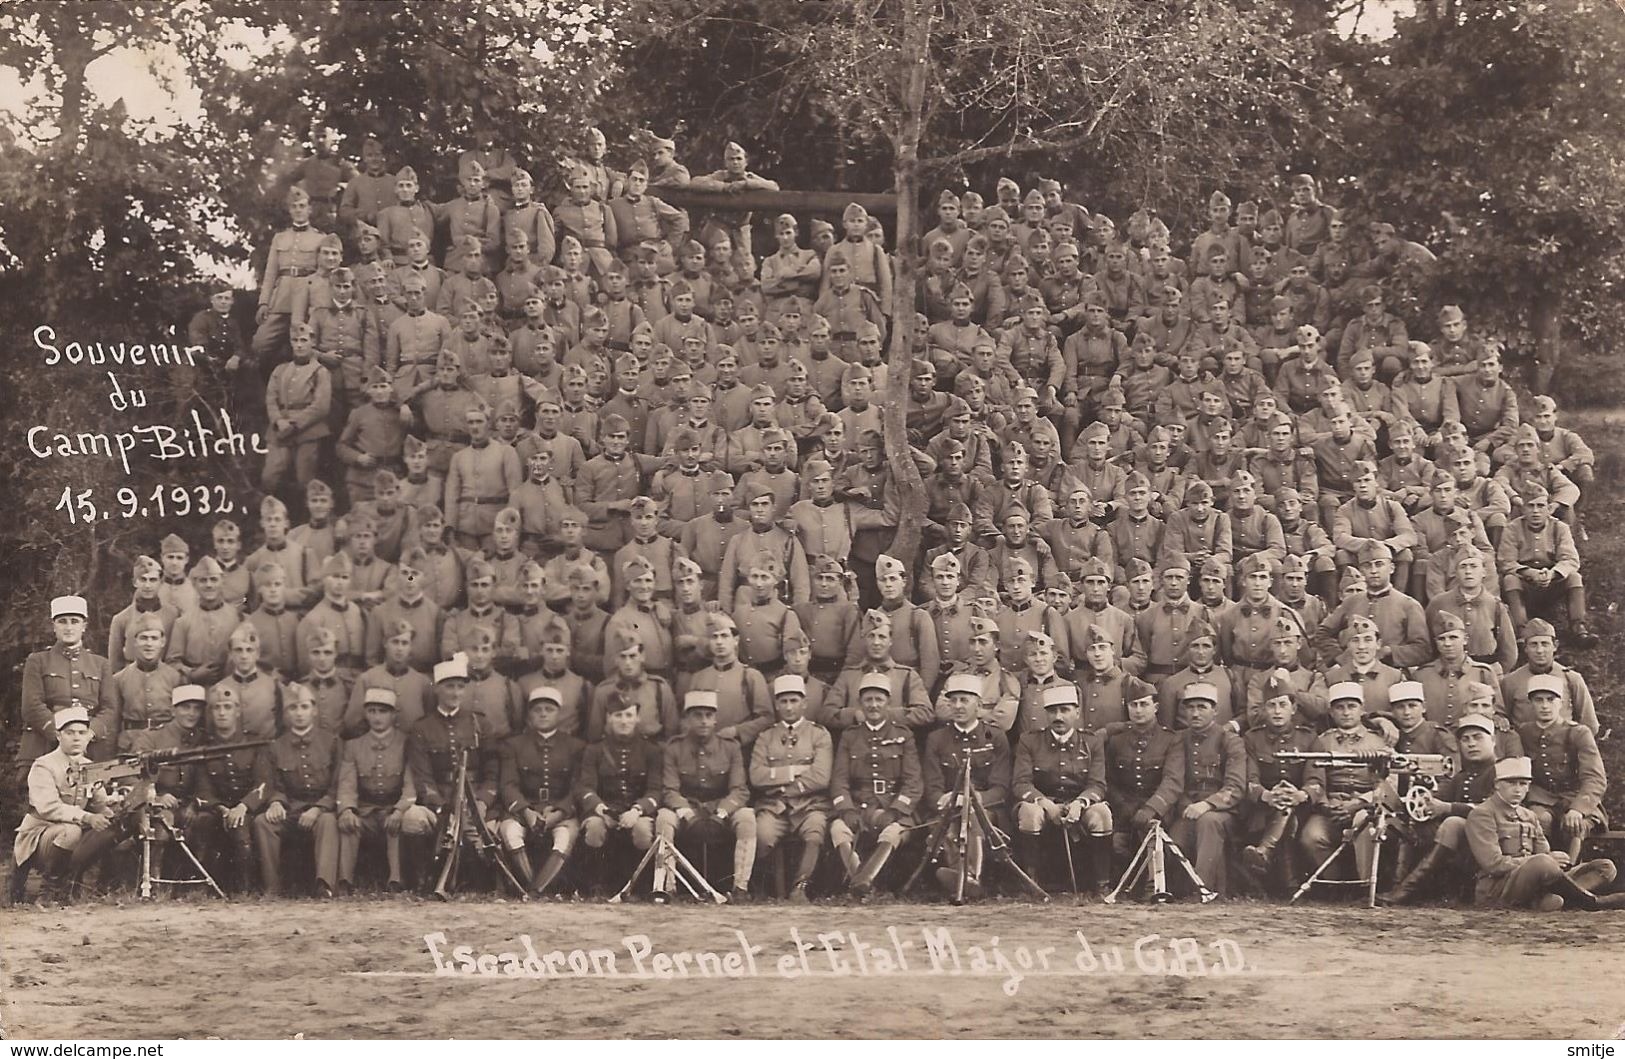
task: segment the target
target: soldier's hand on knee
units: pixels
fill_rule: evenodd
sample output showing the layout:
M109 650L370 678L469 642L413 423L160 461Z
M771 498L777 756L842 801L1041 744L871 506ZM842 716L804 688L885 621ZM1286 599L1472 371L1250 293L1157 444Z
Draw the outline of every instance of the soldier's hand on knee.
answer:
M226 828L235 830L244 826L248 815L248 807L240 804L225 811L223 815L223 821Z
M179 801L173 794L165 793L156 796L153 800L153 804L159 809L172 810L178 807Z
M1142 808L1133 815L1133 822L1136 827L1143 829L1149 827L1155 819L1155 814L1148 808Z
M1190 820L1196 820L1207 814L1213 808L1206 800L1193 803L1185 808L1183 815L1184 818Z
M636 826L636 825L642 817L642 813L636 809L631 809L619 815L618 822L619 826L624 829L630 829Z
M401 831L403 820L403 813L397 809L389 813L385 818L384 823L384 827L386 834L393 836L398 835Z
M946 810L951 803L954 797L953 792L946 792L940 796L936 804L938 810Z
M353 809L347 808L338 815L337 824L340 831L349 834L353 834L359 831L359 817Z
M1585 819L1583 814L1577 810L1571 809L1563 813L1562 824L1565 832L1571 836L1578 833L1582 829Z
M540 829L544 823L543 817L534 808L526 807L522 812L522 819L527 829L534 830Z
M285 805L280 802L274 802L264 811L264 816L268 823L274 826L279 826L285 821L287 813Z
M112 825L113 819L109 812L89 813L85 819L85 823L93 831L98 833L107 831Z
M692 808L687 807L676 810L675 815L680 822L685 822L693 820L697 815Z
M313 830L321 816L322 810L318 807L312 806L301 813L298 819L299 827L304 830Z

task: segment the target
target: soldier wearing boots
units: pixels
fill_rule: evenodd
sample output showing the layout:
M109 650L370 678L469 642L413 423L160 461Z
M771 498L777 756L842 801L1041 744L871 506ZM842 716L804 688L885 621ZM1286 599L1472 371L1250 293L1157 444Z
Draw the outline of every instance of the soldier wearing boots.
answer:
M30 867L39 871L45 884L40 898L48 903L67 899L71 882L83 868L111 848L115 838L113 814L107 808L105 792L87 787L78 768L90 762L85 752L92 738L90 713L82 704L58 708L50 719L58 748L35 758L26 777L29 811L17 829L14 844L13 904L21 897L21 886Z
M982 683L979 677L969 673L949 676L944 693L952 711L952 722L928 735L922 756L923 803L938 816L949 812L958 797L961 774L968 760L970 764L972 789L997 827L1008 798L1011 770L1010 748L1002 731L980 720ZM971 840L965 852L966 868L965 896L973 898L980 894L985 838L973 815L969 829ZM956 892L959 869L959 852L951 840L943 845L942 863L935 872L939 883L948 893ZM971 812L970 806L958 805L959 811Z
M1183 849L1188 850L1199 876L1217 893L1228 893L1228 846L1239 829L1241 817L1237 810L1245 801L1248 785L1248 758L1239 735L1229 726L1217 723L1220 694L1217 686L1200 681L1186 685L1181 694L1181 712L1186 719L1185 781L1169 836Z
M154 866L160 866L169 841L176 836L191 840L204 847L199 853L200 858L208 847L210 819L199 816L195 797L201 770L198 764L177 764L163 766L149 783L139 783L125 803L127 808L150 804L159 810L150 834L158 844L154 852ZM193 749L205 744L206 732L202 724L206 698L205 689L198 685L181 685L172 692L170 721L161 727L136 733L130 752L145 753L161 750ZM138 835L148 830L148 818L144 811L134 813L129 819Z
M1379 903L1390 905L1412 905L1437 892L1445 895L1473 864L1467 845L1466 819L1471 811L1495 792L1496 720L1484 714L1470 713L1455 723L1455 736L1458 749L1458 767L1452 775L1442 778L1433 796L1431 820L1414 828L1418 844L1426 847L1422 857L1408 873L1396 873L1397 884L1389 893L1378 896Z
M260 751L256 781L266 786L265 808L253 819L254 839L260 862L262 884L269 895L282 893L282 843L288 835L309 834L314 846L314 876L318 896L331 897L335 892L338 869L338 834L335 815L341 742L338 731L317 724L317 707L311 689L296 683L286 686L283 701L284 733Z
M1125 682L1124 694L1128 723L1110 726L1104 735L1108 801L1114 822L1114 850L1121 857L1128 857L1153 822L1166 814L1182 795L1185 773L1185 740L1158 722L1158 694L1153 686L1137 679Z
M1347 829L1357 826L1357 817L1371 808L1379 794L1379 780L1368 765L1341 765L1337 766L1309 766L1305 771L1304 788L1309 794L1313 809L1300 830L1299 842L1309 862L1317 868L1336 850ZM1389 749L1385 739L1363 725L1366 701L1361 683L1345 681L1332 685L1328 691L1330 727L1317 738L1312 749L1339 752L1354 752ZM1353 846L1361 878L1369 875L1374 853L1373 835L1367 830Z
M751 756L748 779L757 792L754 809L757 828L757 859L770 855L787 833L793 830L801 842L800 855L789 894L791 902L806 903L806 888L824 844L830 808L829 786L833 762L833 745L827 729L806 719L806 682L800 675L784 674L773 682L774 710L779 722L763 731L755 741Z
M616 692L610 696L604 707L604 734L601 741L587 745L578 774L576 794L582 818L583 840L590 850L604 847L612 831L626 832L634 849L647 850L654 838L654 824L661 792L661 751L653 741L638 732L640 713L638 699Z
M1070 844L1080 837L1085 840L1093 870L1086 880L1099 893L1111 888L1113 819L1106 797L1104 740L1100 734L1079 732L1080 713L1078 688L1068 682L1044 689L1039 698L1049 725L1041 730L1028 731L1020 737L1014 755L1011 790L1016 800L1017 856L1030 875L1045 831L1058 830L1063 841Z
M1568 852L1552 850L1536 815L1522 804L1533 784L1533 768L1529 758L1506 758L1495 765L1495 793L1469 813L1466 826L1468 843L1477 868L1475 899L1478 903L1552 911L1568 907L1591 911L1625 908L1625 893L1599 897L1593 891L1612 882L1617 871L1611 861L1596 860L1574 866Z
M258 778L259 748L239 749L201 762L195 798L201 815L196 825L205 837L198 853L217 882L228 857L233 862L239 887L249 889L256 864L253 843L252 817L266 804L267 788ZM243 727L241 696L229 682L210 687L207 697L209 729L218 743L231 743L249 738Z
M1252 808L1246 815L1246 831L1257 839L1241 851L1242 865L1262 883L1267 880L1274 855L1297 821L1298 809L1310 799L1304 788L1305 763L1279 761L1276 756L1280 751L1308 751L1314 744L1315 732L1299 723L1298 687L1291 671L1278 669L1264 675L1261 697L1261 723L1249 728L1243 740L1249 759L1248 793Z
M1607 818L1601 803L1608 785L1604 765L1591 729L1565 717L1565 683L1556 673L1530 677L1527 694L1535 717L1517 730L1525 753L1532 759L1534 784L1524 801L1551 841L1561 841L1571 861L1576 861L1585 838L1595 830L1606 830Z
M407 759L407 735L397 727L398 705L396 693L388 687L369 687L362 693L366 733L345 743L341 757L338 789L339 889L342 894L353 889L357 861L363 839L383 839L388 870L387 887L393 892L404 889L402 835L432 835L432 819L423 814L408 814L416 800L416 789Z
M830 825L830 838L845 868L853 893L861 896L870 893L881 870L906 836L905 828L913 822L923 790L923 779L913 733L908 726L891 716L892 683L886 672L863 673L858 684L859 718L843 734L833 762L830 787L835 818ZM875 843L867 858L860 861L859 841L872 834Z
M433 668L435 706L413 726L408 735L408 762L417 790L417 803L405 814L429 820L431 836L437 834L453 799L453 788L462 754L469 753L468 775L476 795L467 812L484 819L496 795L494 753L486 745L488 737L480 714L464 707L469 679L468 657L460 652ZM422 845L433 847L432 837L425 836ZM432 857L432 848L415 851Z
M531 891L538 895L545 893L564 867L581 829L576 814L575 790L585 745L579 738L560 731L563 704L561 692L546 685L534 687L529 693L525 730L506 739L498 747L498 771L504 814L496 831L518 875L529 881ZM548 856L540 867L532 870L527 851L527 841L546 836L550 841Z
M664 752L662 779L662 808L657 815L656 832L669 842L688 832L706 843L732 836L734 843L731 899L748 900L750 879L755 860L756 816L749 807L746 769L738 740L720 738L717 732L718 692L711 690L690 690L684 698L684 735L668 743Z

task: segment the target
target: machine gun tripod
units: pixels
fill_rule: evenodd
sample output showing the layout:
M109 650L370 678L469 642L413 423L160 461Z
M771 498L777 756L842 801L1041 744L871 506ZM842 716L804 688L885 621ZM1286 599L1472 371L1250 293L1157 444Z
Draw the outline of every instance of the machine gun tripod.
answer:
M984 837L993 856L1012 870L1028 890L1042 901L1049 901L1049 895L1014 859L1007 836L993 824L973 783L971 758L967 755L949 805L932 829L927 851L903 887L904 893L913 888L926 866L952 842L957 856L957 876L952 901L955 905L965 904L968 883L971 844Z
M120 755L107 761L90 763L79 767L80 782L87 787L100 786L109 793L109 801L121 802L127 810L136 813L136 839L141 845L139 895L143 900L152 899L156 885L183 886L206 886L224 900L226 895L190 846L183 828L177 825L174 810L155 805L157 775L163 768L202 762L237 751L267 745L271 740L254 740L203 747L167 749ZM184 854L198 874L197 878L177 879L161 877L162 864L154 862L154 845L171 842ZM162 839L160 827L170 836Z
M1432 818L1432 804L1439 778L1455 774L1455 758L1437 754L1407 754L1381 750L1353 751L1283 751L1276 754L1277 760L1333 767L1368 767L1379 779L1368 808L1358 812L1336 849L1323 861L1288 900L1293 904L1316 884L1366 886L1368 907L1376 907L1383 846L1397 818L1422 824ZM1345 851L1355 850L1362 835L1369 835L1373 846L1369 876L1348 880L1323 878ZM1390 792L1398 806L1390 802Z
M1154 818L1142 842L1116 887L1103 898L1105 903L1114 904L1122 892L1138 883L1149 874L1151 886L1150 900L1160 905L1173 899L1168 886L1165 857L1170 853L1198 890L1201 903L1207 903L1216 899L1218 894L1206 885L1180 847L1168 835L1160 819Z

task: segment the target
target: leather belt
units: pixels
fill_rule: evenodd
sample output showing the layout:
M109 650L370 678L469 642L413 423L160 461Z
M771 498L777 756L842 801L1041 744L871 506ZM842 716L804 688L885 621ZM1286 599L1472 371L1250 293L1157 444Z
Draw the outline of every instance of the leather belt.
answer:
M873 793L877 795L884 796L890 793L892 781L882 778L874 778L872 782Z
M510 494L504 493L487 496L477 496L464 498L464 502L480 505L507 504Z
M299 278L314 275L316 271L314 268L307 268L295 266L287 266L279 269L277 273L279 277L292 277Z

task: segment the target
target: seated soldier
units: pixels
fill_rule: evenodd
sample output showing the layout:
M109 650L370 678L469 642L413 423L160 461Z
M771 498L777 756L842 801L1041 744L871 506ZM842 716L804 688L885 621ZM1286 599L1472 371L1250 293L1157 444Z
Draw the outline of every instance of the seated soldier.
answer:
M197 852L200 859L208 855L211 820L197 811L196 794L200 770L197 764L164 765L148 783L144 778L125 801L127 808L150 804L160 810L152 821L151 837L159 844L153 852L152 870L157 877L165 875L164 862L169 840L177 834L201 847ZM172 719L161 727L136 733L129 752L141 754L163 750L184 750L203 746L207 739L207 730L202 724L207 694L200 685L181 685L172 691ZM133 813L133 822L139 835L147 833L150 820L144 812Z
M954 713L953 722L928 734L921 760L924 804L937 818L954 811L971 812L959 799L964 770L969 763L972 790L996 827L1002 818L1009 791L1011 760L1008 742L1001 731L981 721L981 681L971 674L949 676L945 691ZM944 844L935 873L940 886L956 899L977 897L981 894L985 838L973 813L968 828L970 839L961 862L959 849L951 839ZM962 867L965 876L962 892L959 885Z
M854 894L862 897L871 891L881 870L907 836L906 829L914 820L923 791L923 780L913 732L904 724L891 716L892 684L886 673L864 673L858 682L859 716L843 733L833 760L830 789L835 817L828 831ZM873 846L866 859L860 860L859 843L873 835Z
M1357 828L1380 795L1379 779L1368 765L1310 766L1305 771L1304 789L1309 793L1312 809L1300 830L1299 843L1309 863L1317 869L1328 860L1351 828ZM1313 750L1347 753L1389 749L1385 739L1363 725L1367 697L1358 682L1346 681L1335 684L1328 690L1330 727L1315 740ZM1360 878L1370 874L1374 860L1375 836L1368 828L1353 845Z
M1185 736L1185 778L1170 835L1181 848L1189 851L1198 875L1212 889L1221 895L1228 892L1228 844L1241 822L1235 810L1246 797L1248 781L1248 757L1240 737L1230 726L1217 723L1220 693L1214 685L1202 681L1186 685L1181 693L1181 709L1187 725Z
M1045 728L1028 731L1020 737L1014 756L1011 791L1017 801L1016 856L1030 874L1034 874L1043 834L1047 828L1058 832L1063 843L1084 840L1092 871L1085 880L1100 894L1110 889L1112 878L1112 815L1106 800L1104 740L1102 734L1078 732L1079 698L1075 685L1062 683L1041 692L1041 704L1049 723ZM1072 853L1067 851L1067 864L1072 866Z
M637 700L615 696L605 705L603 740L587 745L578 774L576 793L582 817L582 837L588 849L604 849L612 832L624 833L634 850L647 850L653 842L655 817L659 806L661 775L661 750L652 740L638 732L639 708Z
M1295 874L1290 853L1292 845L1280 846L1281 842L1295 840L1295 828L1302 818L1298 808L1310 800L1304 785L1305 763L1280 761L1275 755L1281 751L1303 752L1312 748L1316 738L1313 730L1300 722L1303 713L1295 697L1300 694L1291 670L1283 667L1262 674L1257 720L1244 735L1244 745L1249 757L1248 788L1249 810L1244 813L1244 833L1257 839L1242 850L1241 862L1258 884L1267 886L1276 849L1285 849L1282 859L1288 879Z
M1595 830L1605 830L1608 822L1602 804L1607 786L1605 767L1590 729L1564 716L1565 681L1555 673L1530 677L1527 694L1535 717L1517 730L1524 749L1532 761L1534 785L1524 799L1550 840L1561 842L1571 861L1576 861L1585 838Z
M1472 858L1466 842L1466 818L1471 811L1494 792L1497 745L1494 720L1487 715L1474 713L1462 717L1454 724L1458 763L1455 773L1441 778L1432 798L1432 818L1409 829L1424 854L1408 873L1397 871L1394 889L1378 897L1379 903L1394 905L1416 904L1434 893L1449 894L1452 886L1465 877Z
M663 759L661 808L657 814L656 831L662 839L673 843L681 834L708 843L733 839L733 871L730 900L747 902L756 846L756 819L747 804L749 796L743 759L738 741L721 739L717 733L718 693L708 690L690 690L684 698L683 734L667 743ZM656 901L664 900L664 886L656 885Z
M749 778L756 793L754 808L757 827L757 857L762 860L772 853L792 829L801 842L800 855L788 896L793 903L807 903L806 888L821 854L828 823L830 774L833 763L833 747L827 729L806 719L806 681L800 676L789 674L778 677L773 684L774 709L778 722L759 734L752 749Z
M115 819L103 792L84 783L76 767L90 763L85 751L92 738L90 713L84 706L76 704L53 711L52 724L58 748L37 757L27 770L28 812L17 829L13 851L15 867L10 893L14 904L23 897L22 888L29 868L38 869L44 882L40 900L46 904L67 900L81 870L107 853L116 840Z
M1592 891L1612 883L1617 871L1611 861L1597 860L1571 867L1573 860L1566 851L1553 851L1534 813L1522 804L1531 790L1533 771L1529 758L1507 758L1495 764L1495 792L1467 815L1467 841L1479 874L1474 896L1477 903L1552 911L1568 907L1589 911L1625 908L1625 893L1599 897Z
M433 816L426 810L415 811L416 793L407 761L407 735L397 727L399 709L395 692L385 687L371 687L362 694L366 732L344 743L338 780L339 890L343 894L352 891L362 841L383 839L388 872L387 887L393 893L405 889L401 835L426 836L433 833Z
M1114 823L1114 851L1121 862L1133 852L1153 822L1168 812L1182 794L1185 777L1185 740L1159 723L1156 690L1146 683L1135 679L1125 691L1128 722L1105 732L1104 752L1106 765L1108 803Z
M283 693L284 732L260 752L257 781L265 786L264 807L254 819L254 840L260 863L262 884L268 896L285 892L280 863L284 838L294 835L310 835L314 846L313 868L317 897L333 897L338 876L338 835L335 812L342 740L336 728L318 726L315 698L309 688L295 682L286 686Z
M1532 610L1545 610L1560 602L1566 612L1570 637L1578 647L1595 646L1598 638L1589 630L1584 586L1580 571L1580 559L1569 527L1551 516L1549 495L1538 483L1526 486L1522 516L1509 522L1497 548L1497 562L1502 578L1503 595L1515 626L1521 627L1528 621Z
M498 772L504 815L496 830L520 879L528 879L531 893L542 896L556 880L568 860L581 826L575 812L575 790L585 744L578 737L560 732L563 698L557 689L544 685L531 688L526 709L524 730L503 740L498 747ZM538 868L532 869L526 847L545 837L549 846L547 860Z
M1506 711L1514 728L1533 720L1534 712L1528 696L1529 681L1536 675L1555 674L1563 679L1566 689L1562 700L1566 719L1575 720L1597 734L1600 727L1590 689L1583 675L1556 660L1557 645L1555 631L1549 622L1537 618L1527 622L1522 631L1525 665L1507 674L1501 684Z

